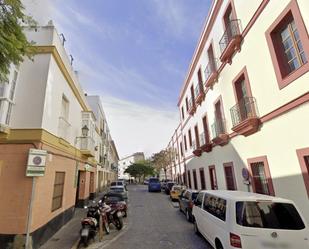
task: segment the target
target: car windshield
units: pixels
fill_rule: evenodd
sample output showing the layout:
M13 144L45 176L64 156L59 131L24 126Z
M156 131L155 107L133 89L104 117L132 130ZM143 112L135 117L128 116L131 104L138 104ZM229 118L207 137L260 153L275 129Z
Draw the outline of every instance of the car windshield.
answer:
M107 196L106 198L106 202L119 202L123 200L121 197L117 196Z
M296 230L300 230L306 228L299 214L293 204L287 203L281 203L265 201L263 202L257 202L249 201L247 202L236 202L236 216L237 224L248 227L265 228L273 229Z
M110 188L111 191L118 192L124 192L124 189L122 188Z
M193 194L192 192L192 200L195 200L198 194L198 192L194 192Z
M149 181L149 183L159 183L159 179L155 178L150 178Z

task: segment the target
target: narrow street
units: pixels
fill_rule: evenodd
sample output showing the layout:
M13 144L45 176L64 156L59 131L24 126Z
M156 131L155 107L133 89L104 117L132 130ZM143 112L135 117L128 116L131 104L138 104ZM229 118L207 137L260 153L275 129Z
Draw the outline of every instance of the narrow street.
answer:
M184 215L179 211L177 202L171 202L168 196L163 193L149 193L147 187L148 186L136 185L128 186L129 194L129 211L127 228L118 236L113 240L107 243L101 243L94 244L89 248L94 249L104 248L111 249L134 249L138 248L145 249L206 249L211 248L205 240L199 236L197 236L194 232L192 223L187 222Z

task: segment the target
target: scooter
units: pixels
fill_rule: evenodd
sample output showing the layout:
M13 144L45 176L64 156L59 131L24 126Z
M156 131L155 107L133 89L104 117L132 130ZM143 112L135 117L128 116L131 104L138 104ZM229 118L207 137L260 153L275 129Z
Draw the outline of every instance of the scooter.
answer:
M90 239L94 239L97 233L97 230L99 226L100 218L101 218L100 215L99 205L95 205L97 206L84 207L88 209L87 213L87 217L83 218L81 222L82 228L80 231L80 243L81 243L86 247L87 247Z

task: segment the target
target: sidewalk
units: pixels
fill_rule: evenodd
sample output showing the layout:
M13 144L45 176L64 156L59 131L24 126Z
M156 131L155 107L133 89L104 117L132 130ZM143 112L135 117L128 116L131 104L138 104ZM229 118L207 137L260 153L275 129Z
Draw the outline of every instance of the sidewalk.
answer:
M75 213L72 219L66 224L45 243L38 249L69 249L76 248L78 242L80 238L80 234L79 234L81 227L81 219L86 216L87 210L82 208L75 208ZM104 192L101 192L95 200L98 201L104 194Z

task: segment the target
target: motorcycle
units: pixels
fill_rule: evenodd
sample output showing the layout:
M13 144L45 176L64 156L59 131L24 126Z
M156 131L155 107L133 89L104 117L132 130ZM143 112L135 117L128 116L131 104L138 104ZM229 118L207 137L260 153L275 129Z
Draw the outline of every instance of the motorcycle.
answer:
M103 197L103 201L104 205L108 206L110 208L106 210L106 212L107 220L108 224L113 224L116 228L117 230L121 230L123 226L123 206L121 205L112 205L110 206L105 203L106 201L106 197Z
M107 213L111 208L100 201L97 205L89 207L85 206L86 209L88 209L86 217L82 219L81 223L82 227L80 231L80 243L84 245L84 247L88 247L89 240L94 239L100 227L101 223L107 235L110 231L108 222Z
M87 213L87 217L83 218L81 222L82 228L80 231L80 243L82 243L86 248L88 245L88 243L90 239L94 239L97 233L97 230L99 226L100 220L100 214L99 205L95 205L97 206L84 207L88 209Z

